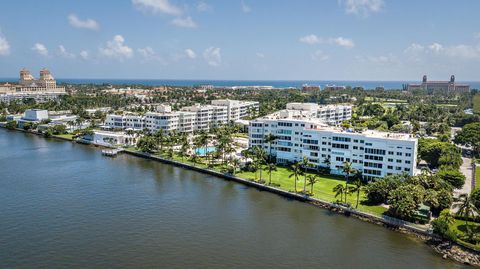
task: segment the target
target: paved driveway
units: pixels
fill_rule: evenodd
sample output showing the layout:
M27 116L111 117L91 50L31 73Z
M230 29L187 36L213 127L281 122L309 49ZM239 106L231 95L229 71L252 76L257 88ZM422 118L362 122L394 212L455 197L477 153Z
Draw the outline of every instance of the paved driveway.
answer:
M470 194L472 189L473 171L471 163L473 159L462 157L463 162L460 168L460 171L465 175L466 179L464 186L460 189L455 189L454 192L454 196L457 197L461 194Z

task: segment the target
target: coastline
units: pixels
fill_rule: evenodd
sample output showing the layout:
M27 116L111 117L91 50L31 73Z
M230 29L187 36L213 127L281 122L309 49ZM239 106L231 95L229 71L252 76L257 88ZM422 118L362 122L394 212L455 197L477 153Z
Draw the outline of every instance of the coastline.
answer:
M261 184L256 182L213 170L199 167L173 160L171 160L145 153L127 149L122 152L131 156L147 159L172 165L194 171L218 177L230 181L238 183L264 191L267 191L287 198L292 199L334 212L338 214L342 214L348 217L351 216L363 221L383 226L391 230L403 233L418 238L431 247L444 258L449 258L458 262L475 266L480 267L480 251L463 246L455 242L447 241L434 234L430 233L426 230L411 225L407 222L386 216L381 217L352 209L330 202L290 192L274 187ZM50 138L82 144L89 145L96 147L105 148L105 146L92 144L82 143L76 140L55 135ZM38 135L44 137L41 133L34 132L21 129L10 130Z

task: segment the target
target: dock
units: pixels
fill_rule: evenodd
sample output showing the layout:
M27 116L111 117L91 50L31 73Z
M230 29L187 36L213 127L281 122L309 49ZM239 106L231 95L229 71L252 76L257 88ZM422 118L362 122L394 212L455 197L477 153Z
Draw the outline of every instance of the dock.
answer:
M102 150L102 155L110 157L114 157L119 153L123 151L123 149L106 149Z

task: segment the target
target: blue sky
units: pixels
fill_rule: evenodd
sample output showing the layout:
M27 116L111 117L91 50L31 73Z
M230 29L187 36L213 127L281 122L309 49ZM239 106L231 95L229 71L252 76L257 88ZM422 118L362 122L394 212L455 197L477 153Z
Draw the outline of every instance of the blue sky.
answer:
M318 0L202 0L198 1L170 0L65 1L61 0L39 1L11 1L0 2L0 77L16 77L20 68L26 67L36 74L41 67L48 67L57 78L144 78L167 79L208 79L377 80L420 80L424 73L432 79L448 79L451 73L463 81L480 80L480 21L478 13L480 1L474 0Z

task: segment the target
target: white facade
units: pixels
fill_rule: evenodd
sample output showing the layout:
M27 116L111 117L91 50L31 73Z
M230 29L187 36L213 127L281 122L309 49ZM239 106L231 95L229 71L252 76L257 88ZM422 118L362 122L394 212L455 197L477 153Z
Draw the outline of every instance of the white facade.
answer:
M0 94L0 102L6 103L10 103L14 101L19 103L23 102L24 99L33 99L38 103L44 103L49 101L58 99L61 96L67 94L64 92L12 92L8 93Z
M328 167L326 159L330 161L329 167L332 174L342 174L343 162L351 162L353 167L362 172L365 178L382 177L391 174L407 173L413 176L417 155L417 139L411 137L407 134L397 134L372 131L367 131L360 133L349 132L326 125L321 120L286 118L270 118L266 117L251 121L249 128L249 146L261 146L269 154L270 146L265 140L265 136L271 133L277 137L276 141L271 146L272 155L276 156L278 163L285 163L301 161L306 156L313 167Z
M157 106L157 112L148 112L143 116L132 114L117 115L111 114L106 116L105 124L113 128L126 129L142 130L146 128L153 132L155 132L161 129L167 131L176 131L184 133L190 133L196 130L208 130L212 125L225 124L229 122L229 118L238 117L242 118L249 115L252 110L246 110L250 107L255 106L259 102L245 102L230 100L220 100L227 101L224 105L195 105L182 108L181 111L172 111L170 106L164 105ZM235 116L230 116L230 110Z
M249 115L250 114L258 112L259 106L259 102L253 101L243 101L224 99L218 100L212 100L212 105L223 106L227 107L227 121L233 121L241 119Z
M99 145L131 145L135 144L136 141L134 137L132 136L127 135L123 133L119 133L102 131L95 131L93 137L93 143Z
M328 124L333 125L337 125L342 123L343 121L351 119L352 113L352 105L324 105L324 106L313 103L288 103L286 106L286 110L300 111L304 112L301 114L308 118L317 118Z
M26 110L22 119L28 121L41 121L49 118L48 112L47 110L33 109L29 109L27 110Z

